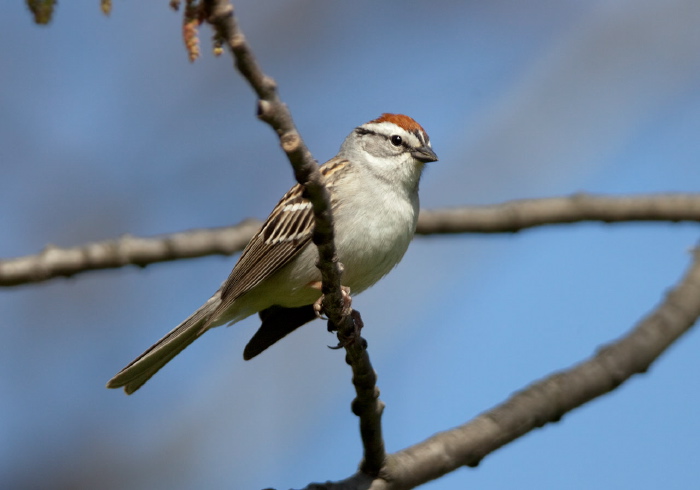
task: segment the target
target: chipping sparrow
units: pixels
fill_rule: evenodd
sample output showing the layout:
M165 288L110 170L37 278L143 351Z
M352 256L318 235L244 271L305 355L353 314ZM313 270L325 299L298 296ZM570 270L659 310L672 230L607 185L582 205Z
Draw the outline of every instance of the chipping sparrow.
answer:
M244 350L244 359L249 360L298 327L317 317L313 305L321 296L320 272L315 266L319 253L311 240L314 223L312 205L304 196L304 187L295 184L281 199L259 231L249 242L228 278L211 298L188 318L118 373L106 385L110 388L124 387L126 394L132 394L171 359L211 327L237 322L258 312L263 323ZM345 140L336 156L320 167L330 194L335 227L335 243L339 260L344 266L342 284L357 293L367 289L394 268L404 255L415 231L419 208L418 183L425 163L437 160L427 134L417 122L405 115L384 114L378 118L356 128Z

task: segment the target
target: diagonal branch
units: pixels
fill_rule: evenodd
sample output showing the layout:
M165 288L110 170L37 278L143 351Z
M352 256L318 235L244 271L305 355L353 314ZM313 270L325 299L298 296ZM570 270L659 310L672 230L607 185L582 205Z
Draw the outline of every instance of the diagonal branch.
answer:
M313 241L318 248L319 258L317 266L321 272L324 311L329 319L329 330L337 330L340 343L346 348L346 359L353 369L353 381L357 396L353 404L353 410L360 419L360 427L365 455L362 467L364 472L375 475L384 463L385 453L381 430L381 415L384 405L378 398L375 375L366 350L366 342L358 335L362 322L358 312L345 308L340 283L341 270L334 245L334 227L329 194L317 165L298 132L287 107L279 98L274 80L262 72L237 23L232 5L226 0L207 0L202 3L207 21L214 27L217 40L228 46L234 57L236 67L253 88L258 96L258 117L271 126L278 134L281 144L293 168L297 181L304 186L308 197L313 206L315 221Z
M359 473L342 482L310 485L306 488L319 490L360 489L409 489L442 476L463 466L476 467L485 456L534 429L559 420L567 413L584 404L613 390L636 374L644 373L667 348L694 325L700 316L700 249L693 252L693 262L677 285L667 293L665 299L624 337L599 349L593 357L570 368L554 374L512 395L508 400L461 426L437 434L420 443L388 456L380 477L370 483Z
M509 201L498 205L429 210L423 210L418 221L417 234L495 233L516 232L537 226L595 221L608 223L637 221L652 222L700 222L700 194L663 194L615 197L584 194L577 194L567 197L562 197ZM144 267L152 263L213 255L229 255L241 251L260 226L260 221L247 220L234 226L208 229L197 229L149 238L126 236L116 239L67 248L49 246L41 253L0 261L0 286L12 286L43 281L58 277L69 277L79 273L94 270L117 268L129 265Z
M322 273L323 292L326 297L324 304L328 306L326 313L337 326L343 322L342 308L343 302L340 287L340 272L334 242L333 221L330 204L330 197L317 164L301 137L294 123L290 112L278 95L276 83L271 77L265 75L255 58L235 18L233 5L227 0L207 0L202 2L204 16L216 31L215 37L229 48L235 60L235 66L255 91L258 97L258 117L272 127L278 135L282 147L293 168L297 182L304 186L308 197L313 206L315 221L313 241L317 245L319 253L318 267Z
M234 9L228 0L207 0L202 2L204 18L211 24L216 33L216 38L226 45L233 55L236 67L258 95L258 117L272 127L278 135L282 148L291 164L297 181L305 187L307 195L313 206L315 221L314 242L318 247L320 259L318 266L322 273L324 292L332 301L333 306L342 305L342 296L340 290L340 275L333 237L333 223L330 205L330 198L317 164L302 139L293 121L290 111L279 97L275 80L264 74L247 43L234 15Z
M611 391L634 375L646 372L649 367L670 345L691 328L700 316L700 250L693 251L693 262L680 282L666 294L665 299L624 337L599 349L595 356L567 370L556 373L514 395L504 403L485 413L463 426L438 434L423 442L393 455L391 467L399 470L406 482L429 481L461 466L475 466L488 454L531 430L561 419L563 415L583 404Z

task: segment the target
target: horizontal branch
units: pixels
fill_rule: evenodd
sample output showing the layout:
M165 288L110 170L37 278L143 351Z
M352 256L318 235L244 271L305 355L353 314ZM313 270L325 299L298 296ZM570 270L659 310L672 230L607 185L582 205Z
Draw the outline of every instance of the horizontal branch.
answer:
M559 420L567 413L584 404L611 391L636 374L645 372L656 359L675 341L692 327L700 316L700 251L695 250L693 263L678 284L668 292L664 300L630 332L619 340L599 349L593 357L569 369L554 374L516 393L503 403L461 426L439 433L420 443L388 456L386 465L382 470L380 477L367 484L367 476L358 473L344 481L309 485L307 489L322 490L358 489L385 490L409 489L442 476L463 466L476 467L485 456L534 429Z
M242 250L260 226L260 222L253 220L247 220L233 226L207 229L198 229L147 238L143 238L126 235L116 239L90 243L76 247L64 248L48 245L38 254L4 260L0 260L0 286L12 286L40 282L57 277L68 277L87 271L119 268L129 265L144 267L154 263L213 255L231 255Z
M688 194L664 194L640 196L614 197L579 194L569 197L562 197L512 201L497 205L421 211L418 223L417 234L423 235L457 233L495 233L514 232L538 226L594 221L610 223L635 221L660 222L700 221L700 195ZM13 286L44 281L56 277L69 277L85 271L118 268L129 265L144 267L153 263L213 255L231 255L242 250L262 223L255 220L247 220L234 226L208 229L199 229L148 238L142 238L126 235L121 238L67 248L49 246L41 253L0 261L0 286Z
M665 221L670 222L689 221L700 222L700 194L657 194L617 197L580 193L569 196L537 199L515 200L496 205L423 211L420 216L417 233L425 235L443 233L493 233L516 232L537 226L594 221L609 223L635 221Z

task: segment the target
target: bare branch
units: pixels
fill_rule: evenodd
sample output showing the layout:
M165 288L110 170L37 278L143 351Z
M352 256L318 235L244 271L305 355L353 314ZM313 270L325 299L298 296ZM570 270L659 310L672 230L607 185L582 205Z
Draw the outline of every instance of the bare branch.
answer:
M678 285L668 292L663 302L637 324L633 330L619 340L599 349L595 356L567 370L556 373L516 393L503 403L461 426L439 433L420 443L388 456L386 467L382 469L381 476L370 485L356 475L342 482L310 486L315 489L409 489L442 476L463 466L476 467L485 456L534 429L559 420L567 413L588 402L613 390L634 375L646 372L652 363L675 341L692 327L700 316L700 250L693 251L694 261ZM356 483L355 487L349 486L349 482Z
M330 197L318 167L298 132L287 107L279 98L274 80L262 72L235 19L233 6L227 0L208 0L203 2L206 19L216 30L216 42L227 45L234 56L236 67L251 85L258 96L258 117L270 125L278 134L282 148L285 152L294 170L296 180L305 187L307 195L313 206L315 221L313 241L318 248L319 258L317 266L321 272L324 311L329 319L329 330L337 330L340 343L346 348L346 358L353 370L353 382L358 396L353 404L354 411L360 418L360 426L365 453L362 470L374 476L384 463L385 452L381 432L381 414L384 406L378 399L378 390L375 385L376 378L366 350L366 342L360 336L361 320L359 314L346 307L342 296L340 278L341 273L334 242L334 226L330 203Z
M635 221L666 221L670 222L687 221L700 222L700 194L659 194L615 197L580 193L569 196L539 199L515 200L496 205L427 211L422 212L419 219L417 233L425 235L439 233L492 233L515 232L525 229L542 225L574 223L588 221L598 221L607 223Z
M11 286L39 282L58 277L68 277L85 271L118 268L128 265L146 266L154 263L179 259L199 257L214 254L229 255L242 250L260 226L259 221L247 220L234 226L208 229L198 229L149 238L142 238L125 235L117 239L91 243L81 246L69 248L61 248L51 245L47 246L41 253L7 260L0 260L0 286Z
M616 222L642 221L647 222L678 222L685 221L700 222L700 194L664 194L617 197L578 194L574 196L512 201L490 206L427 210L421 212L416 233L422 235L456 233L493 233L514 232L542 225L569 224L589 221ZM260 226L260 221L247 220L237 225L210 229L197 229L149 238L126 237L69 248L49 246L42 253L0 261L0 286L12 286L43 281L57 277L69 277L85 271L116 268L131 265L146 266L153 263L219 254L228 255L241 251Z
M382 431L381 419L385 405L379 398L379 389L376 384L377 376L370 361L366 341L358 335L363 325L358 310L351 313L357 332L351 333L355 338L350 342L345 342L346 356L346 362L351 366L353 373L353 382L356 392L356 397L352 403L352 411L360 420L360 432L364 453L363 460L360 465L361 473L376 477L385 464L386 460L386 454ZM342 330L338 332L338 338L342 339L346 332Z
M275 81L263 73L246 41L245 36L238 26L233 7L227 0L207 0L202 3L205 13L205 17L215 30L217 39L223 42L229 48L235 59L235 66L255 91L258 97L258 117L272 127L278 135L282 147L294 170L296 180L305 187L309 199L313 205L315 220L314 243L318 246L320 259L318 266L322 274L324 293L327 297L327 314L339 326L343 302L340 287L340 274L333 239L333 224L330 206L330 197L316 163L297 130L287 106L279 98Z

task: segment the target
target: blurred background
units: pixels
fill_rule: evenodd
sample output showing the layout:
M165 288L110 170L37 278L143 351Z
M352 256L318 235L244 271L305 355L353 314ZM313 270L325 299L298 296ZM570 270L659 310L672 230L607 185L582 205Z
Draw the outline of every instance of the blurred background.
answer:
M388 111L410 114L426 128L441 161L430 165L421 184L424 208L497 203L512 199L579 193L700 192L700 2L690 0L347 2L235 1L239 21L265 70L276 80L309 147L320 162L332 157L352 128ZM252 318L229 329L216 329L188 348L132 397L103 387L112 375L197 308L227 276L237 257L206 258L89 274L0 290L0 487L18 489L244 489L301 487L310 482L341 479L355 472L361 453L349 370L321 321L308 325L249 363L242 360L242 348L259 324ZM294 180L273 132L255 118L255 98L226 55L216 59L209 52L210 29L202 29L202 59L190 65L180 37L181 17L162 2L115 2L111 18L100 15L99 2L61 2L49 27L35 26L23 1L3 3L0 24L0 258L37 253L48 244L72 246L129 233L142 236L237 223L248 216L263 219ZM515 235L418 237L400 266L381 283L354 300L361 311L386 410L384 420L387 449L394 452L478 415L529 383L590 356L598 346L620 336L658 303L687 268L699 227L685 224L583 224L540 228ZM643 376L487 457L477 469L462 469L423 488L686 489L700 481L699 337L691 330Z

